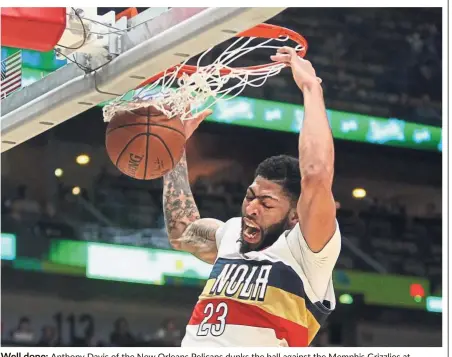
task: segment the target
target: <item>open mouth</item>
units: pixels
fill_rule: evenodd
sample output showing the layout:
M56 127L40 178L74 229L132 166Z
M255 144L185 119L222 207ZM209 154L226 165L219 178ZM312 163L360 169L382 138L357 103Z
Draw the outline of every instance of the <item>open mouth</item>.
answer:
M245 218L243 220L243 238L249 243L256 243L260 241L260 228L249 220Z

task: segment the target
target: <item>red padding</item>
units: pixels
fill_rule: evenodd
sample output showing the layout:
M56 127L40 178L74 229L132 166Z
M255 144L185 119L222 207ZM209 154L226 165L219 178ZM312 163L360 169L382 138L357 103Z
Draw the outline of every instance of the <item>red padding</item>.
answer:
M17 7L11 8L1 7L1 40L2 46L4 46L41 51L49 51L53 49L60 39L66 27L66 8L21 8Z

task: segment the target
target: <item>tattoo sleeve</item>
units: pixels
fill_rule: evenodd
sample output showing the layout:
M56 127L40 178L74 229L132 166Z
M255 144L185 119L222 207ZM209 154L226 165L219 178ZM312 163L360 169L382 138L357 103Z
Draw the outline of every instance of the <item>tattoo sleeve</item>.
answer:
M209 263L213 263L217 255L216 232L223 222L210 218L201 219L189 184L186 158L185 153L180 162L171 172L164 176L163 207L166 227L171 245L176 249L186 251L191 253L200 259Z
M163 203L163 207L166 227L170 240L176 239L180 237L188 226L193 222L199 219L200 215L197 207L189 184L186 156L184 152L183 157L174 169L164 176Z

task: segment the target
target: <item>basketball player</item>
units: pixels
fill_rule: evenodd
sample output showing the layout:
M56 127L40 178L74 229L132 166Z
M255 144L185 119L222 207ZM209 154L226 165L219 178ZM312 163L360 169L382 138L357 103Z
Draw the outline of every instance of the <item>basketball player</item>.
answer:
M254 181L248 188L242 206L242 217L233 218L225 222L210 218L201 218L189 186L185 156L173 171L164 176L164 213L170 242L175 249L189 252L204 261L213 264L213 269L188 324L182 346L259 346L308 346L335 305L332 277L332 271L340 252L341 238L336 219L336 210L332 192L334 157L333 140L326 113L320 80L309 62L298 57L294 49L283 47L270 59L283 62L291 69L296 83L303 94L305 109L304 121L299 136L299 159L283 155L266 159L257 168ZM197 119L186 122L185 130L188 138L204 118L209 115L211 111L201 113Z

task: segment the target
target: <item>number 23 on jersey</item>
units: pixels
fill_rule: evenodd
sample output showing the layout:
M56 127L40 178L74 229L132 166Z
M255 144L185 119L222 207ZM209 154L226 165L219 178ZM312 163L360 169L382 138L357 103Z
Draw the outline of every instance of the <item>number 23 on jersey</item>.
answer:
M216 337L220 336L224 333L226 326L226 319L228 312L228 306L226 302L221 302L217 304L210 302L205 307L203 311L205 316L199 326L197 333L198 336L204 336L211 335Z

